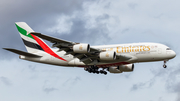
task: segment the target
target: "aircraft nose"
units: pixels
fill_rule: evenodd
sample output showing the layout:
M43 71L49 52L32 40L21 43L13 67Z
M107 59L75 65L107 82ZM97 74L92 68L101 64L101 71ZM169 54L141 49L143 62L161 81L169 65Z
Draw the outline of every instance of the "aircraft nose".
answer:
M176 57L176 53L172 50L171 54L173 58Z

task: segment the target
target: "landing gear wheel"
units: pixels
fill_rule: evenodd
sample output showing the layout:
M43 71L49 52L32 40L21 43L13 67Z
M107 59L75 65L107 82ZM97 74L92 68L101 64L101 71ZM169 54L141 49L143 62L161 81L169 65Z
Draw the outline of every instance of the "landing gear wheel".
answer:
M104 71L104 74L107 75L107 73L108 72Z
M85 71L88 71L88 68L84 68Z
M103 70L100 70L100 73L103 74L104 73Z
M92 73L92 69L89 68L88 71L90 73Z
M164 65L162 66L165 68L168 66Z
M163 67L166 68L167 68L167 65L166 64L168 60L165 60L164 63Z

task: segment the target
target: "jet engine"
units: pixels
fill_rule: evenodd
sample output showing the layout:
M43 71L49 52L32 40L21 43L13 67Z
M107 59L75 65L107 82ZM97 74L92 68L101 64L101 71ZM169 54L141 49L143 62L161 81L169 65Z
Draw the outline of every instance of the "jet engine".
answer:
M88 53L90 50L90 45L88 44L78 44L73 46L73 51L76 53Z
M100 60L115 60L116 58L116 52L112 51L105 51L107 52L102 52L99 54Z
M122 65L115 67L109 67L108 70L110 73L117 73L128 72L132 72L134 69L134 64L128 64L126 65Z

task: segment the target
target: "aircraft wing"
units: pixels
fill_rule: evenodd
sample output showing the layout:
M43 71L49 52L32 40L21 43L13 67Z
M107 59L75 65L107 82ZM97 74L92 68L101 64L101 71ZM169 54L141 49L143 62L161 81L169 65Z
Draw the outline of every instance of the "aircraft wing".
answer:
M60 39L48 36L40 33L32 32L30 33L32 34L46 40L51 42L54 43L52 47L56 47L60 48L65 47L70 47L76 44L81 44L79 43L73 42ZM100 50L91 47L90 50L93 51L98 51Z
M70 54L74 56L75 57L80 59L80 61L84 62L86 64L92 63L95 59L96 61L98 57L99 56L95 54L99 54L97 53L101 52L101 50L90 47L90 52L85 54L86 53L74 53L72 49L73 45L79 44L81 43L72 42L56 38L42 34L41 33L31 32L31 34L32 34L46 40L52 42L50 43L55 43L51 46L54 47L60 48L59 49L59 51L66 51L66 55Z
M17 54L26 56L31 57L38 57L36 58L41 57L43 56L41 56L30 53L24 52L19 50L8 48L2 48L6 50Z
M54 43L61 43L71 45L77 44L77 43L64 40L52 37L42 34L41 33L31 32L31 34L35 35L41 38L51 42Z
M99 53L103 51L104 50L100 50L95 48L90 47L90 52L86 53L75 53L73 50L73 46L77 44L81 44L80 43L72 42L56 38L45 35L40 33L32 32L30 33L32 34L46 40L52 42L50 43L55 43L51 46L54 47L60 48L59 49L59 51L66 51L66 55L70 54L79 59L80 61L85 63L86 64L90 64L94 62L95 59L97 61L99 57ZM129 59L132 57L123 55L117 55L117 59L120 60L124 61Z

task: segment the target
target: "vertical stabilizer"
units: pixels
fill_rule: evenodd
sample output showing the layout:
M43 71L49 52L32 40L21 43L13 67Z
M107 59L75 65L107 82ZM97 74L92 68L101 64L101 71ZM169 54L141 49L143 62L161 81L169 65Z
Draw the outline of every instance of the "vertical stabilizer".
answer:
M36 41L30 33L33 32L35 32L24 22L16 22L15 24L23 41L28 52L31 53L35 53L39 51L44 51L42 48Z

